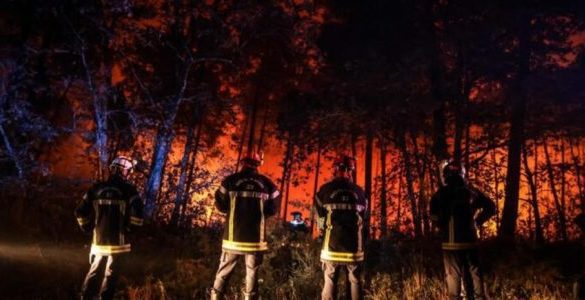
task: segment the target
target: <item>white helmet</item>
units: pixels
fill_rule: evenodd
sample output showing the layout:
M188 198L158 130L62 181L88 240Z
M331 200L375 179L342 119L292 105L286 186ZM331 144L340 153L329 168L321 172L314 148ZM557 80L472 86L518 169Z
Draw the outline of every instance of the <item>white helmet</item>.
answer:
M126 170L132 171L133 168L136 164L136 160L134 160L128 157L124 156L119 156L114 159L110 165L110 169L115 167L120 168Z

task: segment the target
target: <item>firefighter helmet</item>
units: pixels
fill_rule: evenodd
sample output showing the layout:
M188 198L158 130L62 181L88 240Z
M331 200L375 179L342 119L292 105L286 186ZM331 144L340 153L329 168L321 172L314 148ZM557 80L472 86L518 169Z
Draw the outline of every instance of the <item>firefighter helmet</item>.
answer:
M354 157L347 155L342 155L338 156L334 163L334 164L336 171L354 171L356 168L356 160Z
M254 152L249 154L245 157L242 160L243 164L247 166L254 167L256 168L262 165L264 161L264 153L260 151L261 152Z
M465 179L466 175L466 170L464 166L460 163L458 163L453 160L445 160L441 163L440 167L440 171L441 181L445 186L447 183L447 178L449 178L453 176L458 176L463 179Z
M125 170L132 171L136 163L136 161L131 159L131 158L124 156L118 156L111 162L110 167L111 168L119 168Z

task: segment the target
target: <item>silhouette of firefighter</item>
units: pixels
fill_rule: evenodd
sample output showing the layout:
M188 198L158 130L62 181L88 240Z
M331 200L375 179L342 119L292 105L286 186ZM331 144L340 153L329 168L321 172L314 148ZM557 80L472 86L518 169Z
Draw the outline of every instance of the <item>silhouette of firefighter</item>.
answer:
M352 174L356 166L355 158L344 155L335 160L335 178L321 187L315 197L315 206L319 219L319 228L324 231L322 248L320 257L323 264L324 284L321 295L322 299L328 300L336 298L337 283L340 271L345 270L350 283L351 299L356 300L362 298L362 288L360 280L362 269L362 263L364 259L364 222L367 205L367 201L364 191L352 181Z
M478 190L468 185L465 180L465 170L461 164L451 161L443 163L441 170L443 186L434 194L431 200L431 216L433 223L439 230L442 240L443 256L449 299L461 299L461 285L463 279L467 299L485 299L484 293L482 273L480 266L477 245L477 230L496 213L494 202Z
M93 237L90 254L90 268L85 278L82 288L82 299L113 299L117 283L125 255L131 251L131 245L126 237L131 226L143 226L143 204L134 185L128 182L127 178L134 166L134 162L126 157L118 157L110 164L110 177L104 182L98 182L91 187L75 211L75 215L82 230L87 233L93 232Z
M223 233L222 252L219 265L211 291L211 299L220 299L226 284L236 265L238 258L243 257L245 261L246 273L244 299L258 299L258 288L257 279L259 268L263 259L263 253L269 249L265 237L265 219L276 214L276 204L280 197L280 193L273 182L268 178L257 171L263 160L261 154L252 154L243 159L243 167L241 171L227 177L216 192L215 196L217 209L226 214L226 226Z
M585 274L582 273L578 279L574 286L574 299L577 300L584 300L585 298ZM575 218L575 222L581 230L582 238L582 242L585 246L585 213L581 213Z
M288 222L288 226L290 231L294 237L296 237L298 233L305 234L309 232L309 229L305 221L302 216L302 212L295 211L291 213L292 217L293 217L291 221Z

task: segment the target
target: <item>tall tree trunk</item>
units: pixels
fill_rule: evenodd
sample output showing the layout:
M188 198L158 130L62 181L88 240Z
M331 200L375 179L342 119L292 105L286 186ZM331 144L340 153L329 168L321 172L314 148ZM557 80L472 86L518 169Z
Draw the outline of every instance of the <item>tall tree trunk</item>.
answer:
M260 131L260 136L258 142L258 151L263 151L265 142L265 138L267 129L267 125L270 114L270 110L268 107L265 111L263 121L262 119L262 123Z
M319 176L321 165L321 158L322 144L320 140L316 143L318 143L317 152L317 157L315 171L315 176L314 180L313 193L311 209L310 226L311 230L315 229L314 228L316 213L314 210L315 204L315 198L318 191L319 185Z
M236 172L239 170L239 166L243 155L243 151L247 136L248 124L249 118L245 117L243 121L244 126L243 127L240 142L239 140L238 153L237 160L234 172Z
M357 158L357 138L355 134L353 132L351 135L351 142L350 140L352 155L355 158ZM356 184L358 179L357 176L357 169L356 167L353 171L352 175L353 179L353 180Z
M147 180L145 188L145 215L148 219L153 218L156 207L156 200L162 185L162 181L164 169L173 138L174 138L173 133L163 129L159 129L156 138L154 151L151 164L150 173Z
M544 244L544 237L541 218L538 203L538 193L536 173L537 173L537 155L536 142L535 144L535 159L535 169L534 174L531 170L528 163L528 154L526 148L526 144L522 147L523 155L523 161L525 172L525 176L529 185L531 193L531 199L530 203L532 207L534 217L535 229L535 240L537 244Z
M282 176L280 184L280 190L283 194L280 206L281 217L284 219L286 218L286 208L287 204L285 195L286 191L288 175L290 171L289 169L291 164L292 156L292 150L293 146L291 138L289 133L287 140L286 151L283 163L283 169Z
M420 221L418 217L417 209L416 198L414 190L414 177L412 173L412 168L410 154L407 148L406 141L406 133L402 133L397 136L398 146L402 154L406 176L406 180L407 196L409 200L411 208L412 216L412 220L414 228L415 237L421 237L422 233Z
M424 155L419 152L418 142L415 134L411 132L411 141L412 139L415 161L415 166L418 176L418 185L419 189L418 196L418 212L419 218L422 222L422 232L426 234L430 233L430 221L428 217L426 195L426 183L425 179L426 171L426 164L422 160L421 155Z
M258 111L259 101L259 92L257 87L256 89L254 103L252 109L252 114L250 120L250 129L248 143L248 147L247 152L249 156L255 152L254 145L255 141L256 125Z
M176 187L175 198L175 202L171 216L170 225L175 227L179 224L180 208L182 207L182 203L184 199L183 195L185 187L187 176L187 168L191 154L191 149L193 145L194 131L193 126L189 126L187 131L186 140L185 144L182 158L180 164L179 179Z
M294 154L294 143L291 147L289 163L288 170L286 178L286 191L284 199L284 207L283 220L287 221L286 220L288 212L288 206L290 194L290 187L292 175L294 158L293 160Z
M396 231L400 232L400 224L402 216L402 202L403 182L403 178L402 173L399 168L398 175L398 191L397 204L396 215L396 219L395 223Z
M197 131L195 139L193 143L194 148L191 155L190 162L188 167L189 171L186 182L185 187L185 191L183 194L183 198L181 207L181 211L179 221L179 226L185 222L185 217L187 205L191 202L191 189L194 178L195 168L196 170L197 165L196 161L198 152L199 152L202 132L204 125L203 120L199 120L199 126L197 126Z
M24 179L24 168L21 160L13 147L9 137L8 136L4 128L3 121L4 117L2 114L0 117L0 134L2 138L6 152L14 164L16 169L18 178L20 179Z
M566 221L566 216L561 203L555 182L554 170L551 161L546 138L544 138L543 143L546 165L546 170L548 175L549 183L555 206L557 212L558 220L558 234L563 241L567 241L568 239Z
M372 210L373 195L372 192L372 174L373 152L373 140L374 140L372 132L368 130L366 135L365 166L365 193L368 200L367 216L365 221L366 235L366 241L369 237L370 233L370 229Z
M384 138L379 139L380 147L380 160L381 170L380 207L380 218L381 238L385 238L387 235L387 173L386 158L387 154L386 145Z
M511 103L511 114L508 147L508 164L506 177L505 198L502 219L502 223L498 235L502 240L514 240L516 230L518 214L521 164L521 148L524 142L524 129L526 102L526 94L523 87L525 79L529 71L530 51L530 19L526 12L523 12L519 18L520 30L518 36L519 43L518 48L519 65L517 77L512 84L509 96Z
M496 216L495 214L496 222L496 229L499 230L500 226L500 207L499 186L500 184L499 179L500 179L498 167L497 152L497 148L493 148L491 152L491 156L493 164L494 187L494 195L496 206Z
M576 182L580 203L580 207L582 212L585 212L585 197L582 179L582 174L580 158L575 152L574 148L575 146L572 140L569 138L570 153L575 171Z

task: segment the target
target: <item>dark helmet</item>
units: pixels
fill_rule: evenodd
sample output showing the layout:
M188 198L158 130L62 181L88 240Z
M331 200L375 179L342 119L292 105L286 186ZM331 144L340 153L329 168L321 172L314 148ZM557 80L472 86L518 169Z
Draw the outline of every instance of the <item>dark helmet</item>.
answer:
M354 171L356 168L356 160L355 158L348 155L341 155L336 158L336 159L334 163L334 168L335 166L336 171L347 171L345 172Z
M441 163L440 171L441 169L441 181L445 186L447 183L448 179L453 177L456 176L464 180L466 176L466 171L465 167L461 164L457 163L453 160L446 160Z
M255 152L250 154L249 154L245 157L242 160L243 165L249 167L257 168L263 164L264 160L264 156L263 152Z

